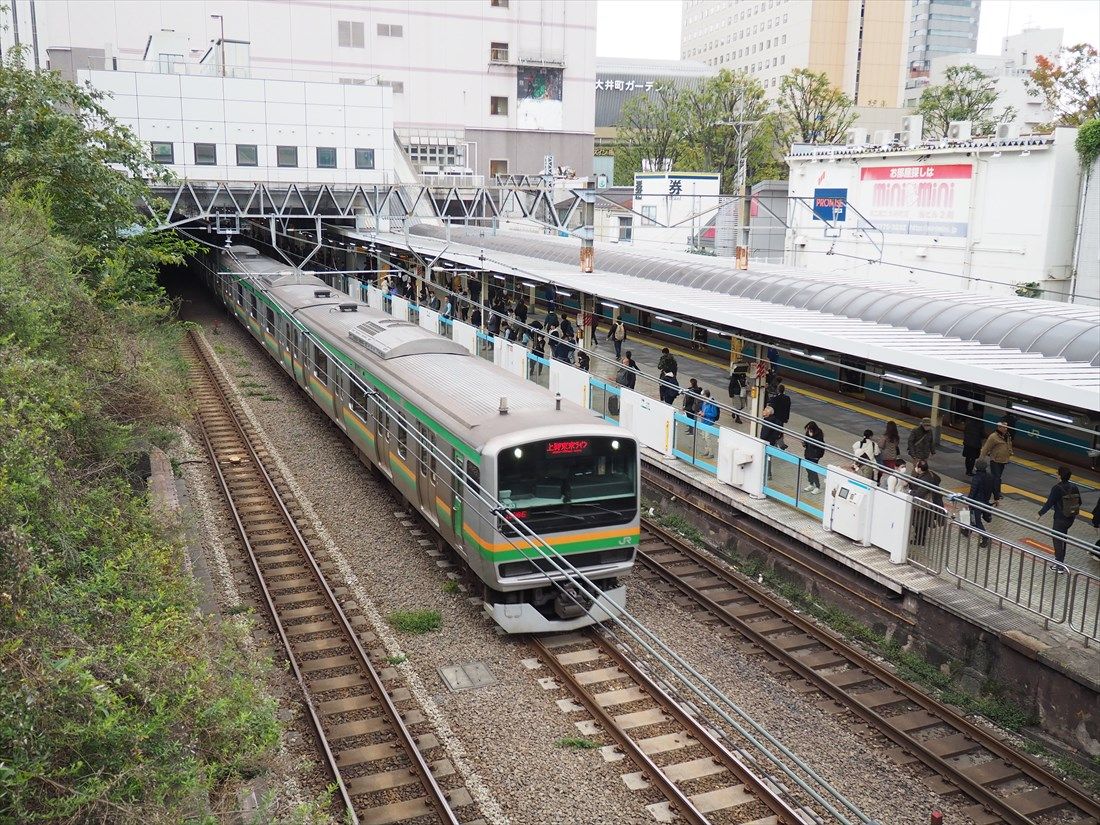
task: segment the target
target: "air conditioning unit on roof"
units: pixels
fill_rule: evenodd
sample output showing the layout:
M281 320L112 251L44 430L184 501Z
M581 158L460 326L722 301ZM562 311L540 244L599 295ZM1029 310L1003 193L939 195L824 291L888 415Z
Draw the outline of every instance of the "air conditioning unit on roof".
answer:
M971 139L972 131L972 121L966 120L962 121L954 121L950 122L947 134L948 140L955 141L967 141Z
M890 130L877 130L874 134L874 144L880 146L887 146L893 143L895 133Z
M862 146L867 144L869 139L869 133L866 128L857 128L848 129L846 135L845 144L851 146Z
M902 118L902 129L900 133L900 142L905 146L909 148L914 148L921 144L923 136L923 117L919 115L913 115Z
M1019 138L1020 134L1020 126L1013 123L1007 123L997 126L996 137L999 140L1014 140Z

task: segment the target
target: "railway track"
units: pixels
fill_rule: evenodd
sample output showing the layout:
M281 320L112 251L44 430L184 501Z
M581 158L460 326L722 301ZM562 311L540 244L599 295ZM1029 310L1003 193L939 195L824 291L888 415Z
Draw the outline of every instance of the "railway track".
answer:
M796 812L778 795L776 782L750 768L751 755L729 751L716 734L598 631L531 639L540 657L552 672L555 685L569 691L577 705L561 700L562 709L591 713L592 719L577 724L583 733L595 735L600 732L610 737L618 751L640 770L622 777L628 787L655 800L646 806L658 822L682 821L696 825L731 823L758 825L794 825L816 820L810 812Z
M374 665L364 645L374 642L361 615L344 611L307 539L308 531L299 528L287 487L265 467L263 450L254 446L246 423L199 338L191 332L185 352L203 440L274 629L281 642L316 737L319 755L337 786L341 802L353 821L369 825L436 822L459 825L455 811L476 813L469 793L461 786L444 789L443 784L456 784L454 767L445 759L430 761L423 755L440 746L433 734L415 735L412 731L424 722L419 710L398 708L410 699L406 689L395 684L396 673Z
M723 624L743 637L755 650L772 658L771 672L803 681L800 690L824 694L827 709L850 712L898 746L892 755L901 763L921 762L935 774L927 784L939 794L963 793L975 803L963 812L978 825L1034 825L1041 822L1090 823L1100 822L1100 804L1003 741L915 688L834 634L800 615L764 589L734 573L672 533L651 522L644 522L638 562L678 596L677 603L696 612L702 622Z

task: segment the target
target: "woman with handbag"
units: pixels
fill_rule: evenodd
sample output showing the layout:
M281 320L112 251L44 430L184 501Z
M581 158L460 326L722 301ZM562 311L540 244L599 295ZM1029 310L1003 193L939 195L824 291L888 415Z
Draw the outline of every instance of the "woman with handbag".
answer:
M860 475L869 480L875 480L878 474L877 464L880 451L879 445L873 440L873 432L868 429L863 432L863 437L853 445L853 453L856 460L855 471Z

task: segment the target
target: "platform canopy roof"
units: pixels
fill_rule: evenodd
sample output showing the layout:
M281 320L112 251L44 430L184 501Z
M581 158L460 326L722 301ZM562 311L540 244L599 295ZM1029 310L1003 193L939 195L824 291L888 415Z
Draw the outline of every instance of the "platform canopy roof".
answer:
M407 236L394 233L362 234L363 239L433 257L445 250L443 260L552 284L563 290L597 295L605 300L692 319L708 326L789 341L791 345L842 354L908 373L982 386L1016 397L1043 401L1065 408L1100 412L1100 309L1035 299L928 290L918 285L889 285L847 274L815 273L805 269L753 263L748 271L734 270L732 261L677 253L653 253L598 249L594 273L579 272L579 241L529 233L496 233L454 228L450 230L418 225Z

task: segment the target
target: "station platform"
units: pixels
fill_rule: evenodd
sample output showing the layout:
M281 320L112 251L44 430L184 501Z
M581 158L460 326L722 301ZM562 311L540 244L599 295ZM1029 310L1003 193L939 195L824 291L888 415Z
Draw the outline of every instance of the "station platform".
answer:
M792 400L789 429L801 432L811 419L824 430L824 442L848 454L867 428L880 438L888 420L896 421L901 437L903 454L909 431L919 423L918 419L835 396L781 374L781 380ZM702 387L711 391L718 404L738 406L728 395L728 369L725 364L700 352L650 339L629 337L622 350L630 350L642 373L654 376L661 348L667 346L678 361L680 388L686 387L690 378L697 378ZM1029 521L1039 521L1037 513L1057 479L1055 466L1041 456L1018 455L1005 471L1001 509ZM929 464L941 476L943 488L964 496L970 489L959 438L947 433ZM1093 543L1097 536L1089 515L1100 493L1100 474L1077 470L1072 480L1083 490L1083 509L1070 534L1082 541ZM989 531L1054 558L1050 538L1003 519L994 519ZM1065 562L1077 568L1100 575L1100 557L1070 545ZM602 358L592 357L590 373L613 382L618 367ZM594 354L613 359L614 351L603 328ZM771 485L793 495L797 479L783 477L783 467ZM657 399L657 382L640 377L635 391ZM724 409L718 421L719 425L748 432L748 422L737 424ZM801 444L787 437L792 453L802 455ZM1049 512L1042 520L1049 528L1053 519ZM811 495L800 489L798 494L805 499ZM837 464L838 457L825 459ZM682 406L682 395L675 405Z

